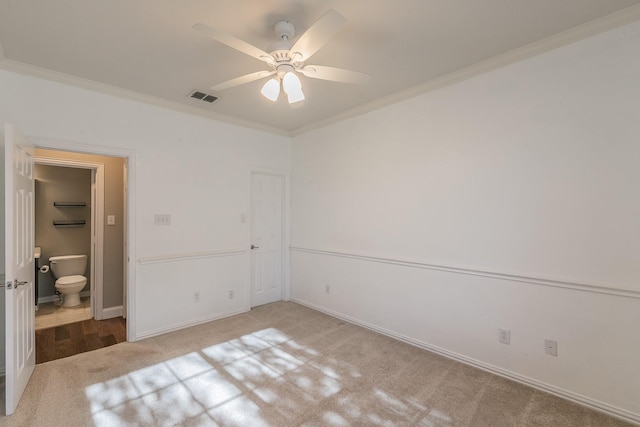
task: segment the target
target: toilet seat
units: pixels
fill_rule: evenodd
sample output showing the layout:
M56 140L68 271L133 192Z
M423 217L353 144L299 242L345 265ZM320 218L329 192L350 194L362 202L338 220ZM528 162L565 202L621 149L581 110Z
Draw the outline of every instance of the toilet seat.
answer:
M78 284L84 282L85 285L88 279L84 276L78 275L72 275L70 276L65 276L60 278L56 280L55 285L63 285L61 286Z

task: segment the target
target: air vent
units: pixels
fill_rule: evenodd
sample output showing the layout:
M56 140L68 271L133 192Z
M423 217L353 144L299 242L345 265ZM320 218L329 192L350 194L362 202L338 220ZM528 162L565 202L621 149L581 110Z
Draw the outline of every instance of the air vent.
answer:
M188 96L191 98L197 99L208 103L212 103L218 99L220 99L217 97L203 92L201 91L195 90Z

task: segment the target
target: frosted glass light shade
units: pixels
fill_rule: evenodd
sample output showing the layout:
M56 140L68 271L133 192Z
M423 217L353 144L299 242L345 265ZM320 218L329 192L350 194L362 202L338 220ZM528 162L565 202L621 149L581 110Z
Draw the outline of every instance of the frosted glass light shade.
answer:
M303 93L302 89L298 89L287 93L288 102L291 104L301 101L305 99L304 93Z
M283 80L283 86L284 90L287 95L289 103L292 104L301 101L305 99L301 86L301 82L296 74L292 72L289 72L284 75Z
M301 83L297 75L293 72L289 72L284 75L283 80L283 86L285 93L289 94L290 93L301 89Z
M262 95L266 98L274 102L278 99L280 91L280 83L278 79L272 78L264 84L261 90Z

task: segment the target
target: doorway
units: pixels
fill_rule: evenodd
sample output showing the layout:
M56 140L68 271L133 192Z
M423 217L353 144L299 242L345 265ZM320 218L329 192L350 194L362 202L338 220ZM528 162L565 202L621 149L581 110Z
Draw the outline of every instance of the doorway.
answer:
M102 250L103 246L102 233L98 233L97 223L102 225L104 192L104 164L70 161L62 158L42 157L36 155L34 159L35 197L35 224L36 270L35 274L36 306L36 330L94 318L100 318L102 313L101 301L96 301L96 296L102 294ZM49 267L49 257L65 255L84 255L88 257L87 270L82 275L87 276L87 284L80 293L81 305L68 308L62 307L63 295L58 292L54 285L56 279Z
M36 362L40 363L121 342L126 335L125 309L126 265L126 203L126 180L125 159L117 157L92 155L35 148L36 188L36 225L35 246L40 248L42 254L39 264L45 271L36 271L36 276L42 284L37 298L41 305L36 312ZM53 285L56 279L47 269L50 255L88 255L89 261L86 275L89 282L80 294L82 304L72 307L61 307L62 302ZM77 243L78 236L82 236L82 241ZM107 318L116 322L106 322ZM55 227L56 222L63 225Z

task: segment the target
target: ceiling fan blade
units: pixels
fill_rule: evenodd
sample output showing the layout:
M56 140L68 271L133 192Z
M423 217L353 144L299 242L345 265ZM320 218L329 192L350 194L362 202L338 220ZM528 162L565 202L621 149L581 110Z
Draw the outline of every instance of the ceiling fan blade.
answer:
M338 32L346 20L341 14L334 10L330 9L321 17L304 33L299 38L290 50L292 56L297 53L301 55L301 59L296 58L296 61L302 62L308 59L316 52L330 39Z
M273 58L266 52L240 39L211 27L209 25L202 23L197 23L192 27L197 31L208 36L219 42L239 51L255 58L271 64L275 63L274 62Z
M251 82L257 80L270 76L276 73L274 69L273 71L262 71L256 72L238 77L218 84L210 87L210 89L215 91L219 91L227 89L233 87Z
M371 77L371 75L359 72L344 69L325 66L310 65L297 70L307 77L346 83L363 84L368 82Z

